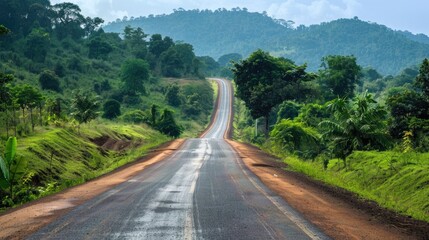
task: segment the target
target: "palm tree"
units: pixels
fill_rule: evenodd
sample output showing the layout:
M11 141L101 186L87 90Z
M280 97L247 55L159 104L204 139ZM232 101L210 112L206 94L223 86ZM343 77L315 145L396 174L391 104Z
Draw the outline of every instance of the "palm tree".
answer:
M328 103L328 108L333 114L332 119L323 121L318 125L323 129L322 139L328 143L333 154L344 161L346 167L346 157L351 154L354 150L382 150L387 148L391 142L386 129L385 119L387 112L382 106L375 104L377 103L372 97L372 95L366 92L355 98L351 104L345 99L336 99Z

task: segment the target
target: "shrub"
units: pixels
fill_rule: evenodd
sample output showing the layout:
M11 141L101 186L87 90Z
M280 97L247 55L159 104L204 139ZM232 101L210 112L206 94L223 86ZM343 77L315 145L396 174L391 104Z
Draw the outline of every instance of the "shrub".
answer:
M39 77L39 83L42 89L47 90L52 90L57 92L61 92L62 91L60 87L60 82L57 76L54 72L47 70L41 73Z
M289 152L297 155L304 158L314 158L320 153L321 149L320 137L318 132L314 129L310 127L306 127L304 123L285 119L276 125L270 134L271 138L276 146Z
M168 135L175 138L179 137L182 132L182 128L177 124L174 118L172 110L164 109L163 113L159 122L157 126L158 130L164 134Z
M143 111L139 110L132 110L134 111L129 111L125 113L121 116L121 119L126 122L137 124L142 123L148 123L149 121L149 119Z
M113 119L121 115L120 107L121 107L120 103L117 101L113 99L110 99L106 101L103 106L103 112L104 110L103 118L112 119Z

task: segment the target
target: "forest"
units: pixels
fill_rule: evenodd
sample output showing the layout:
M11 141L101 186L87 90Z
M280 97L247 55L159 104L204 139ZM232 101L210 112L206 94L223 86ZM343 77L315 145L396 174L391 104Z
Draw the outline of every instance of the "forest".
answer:
M415 35L405 31L395 31L385 26L361 20L357 18L349 19L342 19L310 26L296 26L292 21L271 18L265 13L250 12L246 9L235 8L230 10L225 9L211 10L192 10L176 9L173 14L119 19L108 24L104 29L108 32L122 32L125 26L141 27L149 33L161 33L192 44L198 55L207 55L216 59L225 54L236 53L246 57L257 49L268 51L275 56L292 59L299 64L307 63L309 71L316 71L319 67L321 58L328 55L355 55L360 66L371 67L383 74L398 75L404 68L414 66L420 63L422 59L429 56L429 37L422 34Z
M349 190L364 198L373 200L385 207L418 219L429 221L427 213L429 206L423 199L427 199L429 177L429 60L424 58L417 69L406 69L396 77L384 77L374 69L360 67L355 56L329 55L321 59L321 68L316 72L308 72L305 65L296 65L292 60L273 56L259 49L247 59L234 63L232 68L237 95L235 123L235 136L242 141L250 142L283 159L295 171L302 172L312 177Z
M180 136L195 137L204 129L210 117L214 99L213 89L210 83L204 80L205 76L219 70L219 64L212 58L195 56L193 45L158 34L147 35L141 28L126 27L121 33L109 33L102 30L103 19L82 16L80 6L70 3L52 4L45 0L12 1L0 2L0 166L2 171L0 175L0 209L15 206L91 179L127 163L148 152L150 148Z

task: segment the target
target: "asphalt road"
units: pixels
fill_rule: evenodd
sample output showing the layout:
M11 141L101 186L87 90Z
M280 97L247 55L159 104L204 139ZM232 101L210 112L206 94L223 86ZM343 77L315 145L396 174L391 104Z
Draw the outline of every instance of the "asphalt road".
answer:
M265 187L252 173L247 170L232 147L223 139L228 128L228 124L231 114L230 102L232 93L229 82L219 79L220 89L220 102L214 124L202 138L187 140L180 149L167 159L151 166L130 180L87 202L30 236L29 239L197 239L328 239L325 235L306 221L278 196Z

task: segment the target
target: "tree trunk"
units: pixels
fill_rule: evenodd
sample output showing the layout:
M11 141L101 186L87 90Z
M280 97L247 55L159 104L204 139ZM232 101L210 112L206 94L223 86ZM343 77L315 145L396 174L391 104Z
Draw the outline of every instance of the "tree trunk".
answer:
M30 118L32 127L32 131L34 132L34 128L35 126L33 116L32 110L34 109L30 108L29 107L30 113Z
M39 114L40 122L40 126L43 126L43 121L42 110L42 106L40 103L39 108Z
M268 113L265 117L265 136L267 140L269 136L269 115Z
M22 115L23 123L25 126L25 108L22 108Z
M12 103L13 118L14 132L14 136L17 136L17 124L16 115L16 111L14 106Z
M6 115L5 120L6 132L7 140L9 137L9 120L8 111L5 107L5 117Z

